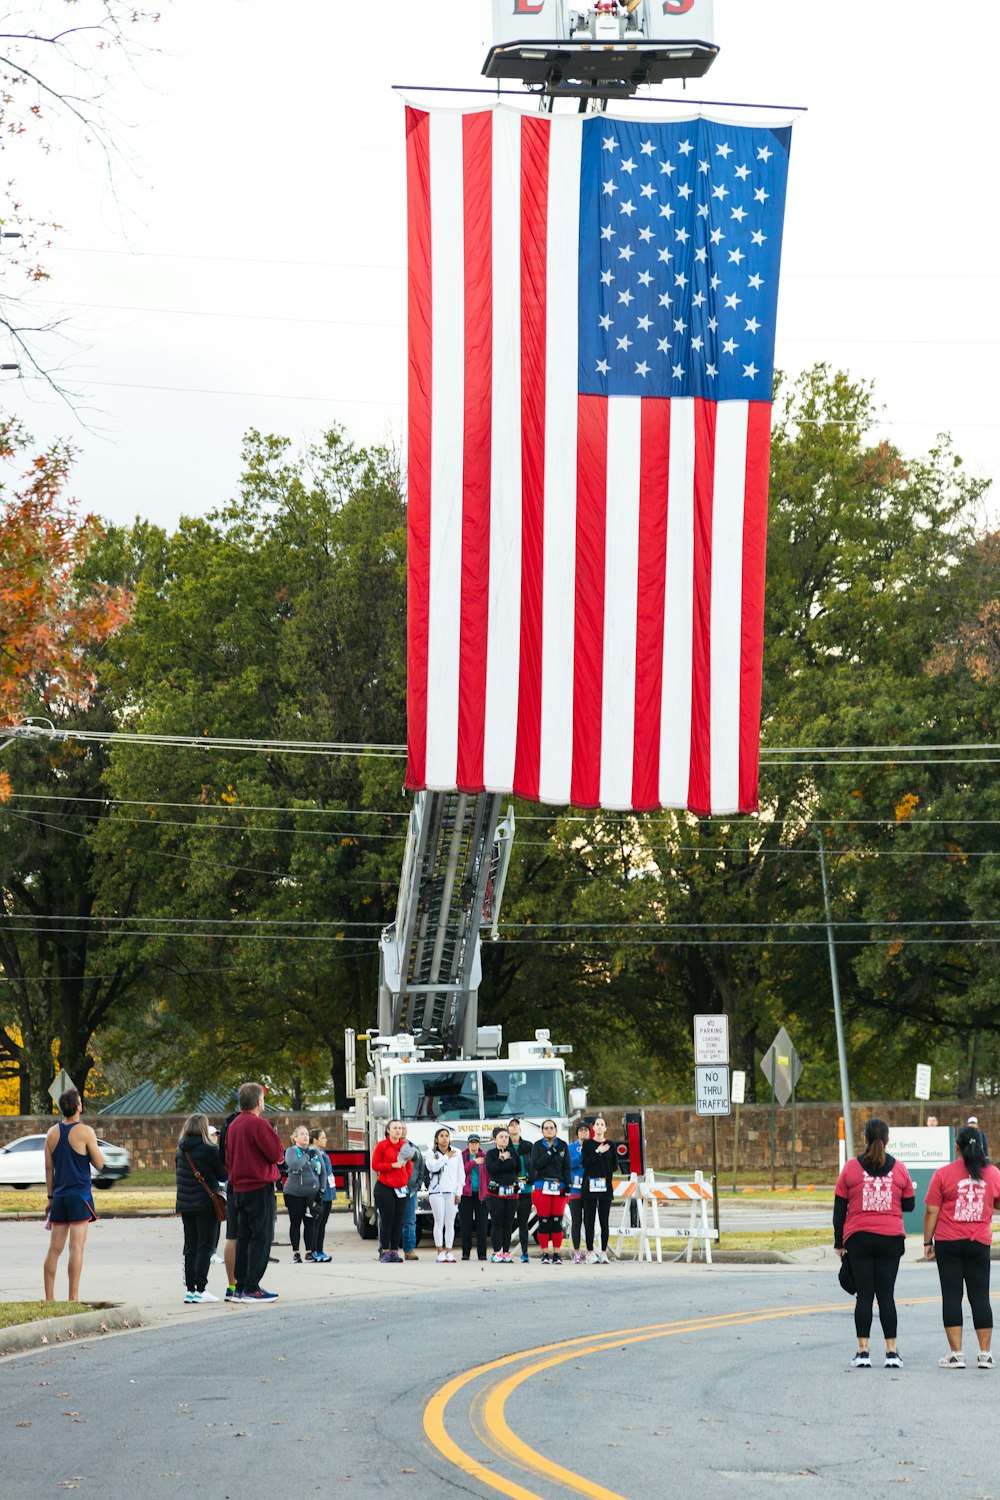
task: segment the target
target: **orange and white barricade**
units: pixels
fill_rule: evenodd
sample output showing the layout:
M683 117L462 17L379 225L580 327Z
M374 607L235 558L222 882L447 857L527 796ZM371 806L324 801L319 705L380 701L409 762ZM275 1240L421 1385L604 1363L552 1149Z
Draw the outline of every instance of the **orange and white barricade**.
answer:
M656 1261L663 1263L663 1240L687 1238L686 1262L691 1263L695 1242L700 1242L707 1264L712 1264L711 1241L717 1238L717 1231L709 1226L708 1209L713 1200L712 1186L698 1170L690 1180L665 1180L658 1183L651 1168L641 1179L634 1173L616 1189L616 1197L621 1201L622 1211L617 1230L616 1253L620 1259L623 1236L633 1233L632 1206L636 1209L638 1221L638 1240L636 1258L652 1262L654 1246ZM660 1215L686 1203L691 1205L687 1228L664 1223Z

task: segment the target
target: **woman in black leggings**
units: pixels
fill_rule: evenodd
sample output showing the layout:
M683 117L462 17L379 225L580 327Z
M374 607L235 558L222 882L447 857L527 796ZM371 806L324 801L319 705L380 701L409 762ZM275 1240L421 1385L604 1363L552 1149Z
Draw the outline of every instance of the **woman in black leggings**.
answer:
M610 1211L613 1200L613 1175L616 1167L617 1153L613 1144L606 1139L607 1124L603 1116L597 1116L592 1124L593 1138L583 1141L581 1156L583 1178L582 1199L588 1263L608 1263L608 1253ZM595 1221L600 1217L600 1247L595 1250Z
M879 1318L886 1344L885 1367L901 1369L902 1363L897 1344L897 1318L894 1300L894 1288L898 1267L906 1242L902 1215L915 1207L914 1185L905 1166L886 1152L889 1130L885 1121L873 1117L865 1126L865 1152L846 1163L835 1188L834 1215L835 1248L842 1257L846 1254L856 1283L855 1323L858 1348L851 1361L852 1368L871 1368L869 1345L874 1300L878 1302Z
M965 1369L965 1359L962 1349L962 1306L963 1290L967 1293L979 1347L977 1362L979 1369L994 1368L991 1344L993 1317L990 1302L990 1250L992 1239L992 1219L1000 1194L1000 1170L986 1163L979 1128L966 1125L956 1134L957 1159L934 1173L925 1198L924 1257L937 1262L942 1295L942 1311L949 1352L938 1361L943 1368Z

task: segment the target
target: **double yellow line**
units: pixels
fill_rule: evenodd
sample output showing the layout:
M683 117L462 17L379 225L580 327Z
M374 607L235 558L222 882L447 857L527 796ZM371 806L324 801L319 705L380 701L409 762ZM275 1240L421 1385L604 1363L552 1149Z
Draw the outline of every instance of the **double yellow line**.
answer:
M544 1500L536 1492L496 1474L460 1447L447 1432L445 1417L450 1402L468 1385L518 1364L522 1367L491 1382L482 1407L483 1422L494 1451L539 1477L566 1487L573 1493L594 1500L626 1500L621 1495L550 1460L519 1438L506 1421L505 1406L512 1393L526 1380L569 1361L615 1348L689 1332L724 1328L750 1323L807 1316L832 1311L844 1311L844 1300L795 1308L768 1308L617 1330L543 1345L482 1364L453 1378L434 1393L424 1411L424 1431L432 1446L462 1472L513 1500Z

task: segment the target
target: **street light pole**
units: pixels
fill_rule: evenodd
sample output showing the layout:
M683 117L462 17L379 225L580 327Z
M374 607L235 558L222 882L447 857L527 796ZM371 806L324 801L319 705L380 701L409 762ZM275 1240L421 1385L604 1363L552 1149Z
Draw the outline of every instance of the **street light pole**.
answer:
M838 972L828 887L824 842L822 828L817 828L822 886L827 932L838 1054L845 1136L846 1156L853 1156L853 1145L850 1094Z

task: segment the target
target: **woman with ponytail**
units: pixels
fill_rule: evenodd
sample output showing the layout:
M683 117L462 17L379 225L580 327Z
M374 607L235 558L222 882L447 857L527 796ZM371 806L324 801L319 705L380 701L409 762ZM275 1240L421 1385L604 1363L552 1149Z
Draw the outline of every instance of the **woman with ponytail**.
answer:
M978 1126L967 1125L958 1131L956 1160L934 1172L925 1197L924 1259L937 1261L942 1297L942 1313L950 1352L939 1360L940 1367L965 1369L965 1359L962 1349L962 1289L967 1293L979 1346L978 1369L994 1368L991 1346L993 1319L990 1302L990 1250L992 1239L992 1217L1000 1197L1000 1171L987 1163Z
M874 1302L878 1301L879 1317L886 1344L885 1367L901 1368L902 1362L897 1345L897 1320L894 1291L898 1265L906 1245L902 1214L915 1207L915 1189L906 1167L886 1151L890 1131L885 1121L873 1117L865 1126L865 1152L846 1163L835 1188L834 1215L835 1248L841 1257L847 1256L856 1284L855 1323L858 1347L851 1363L853 1368L871 1368L869 1344Z

